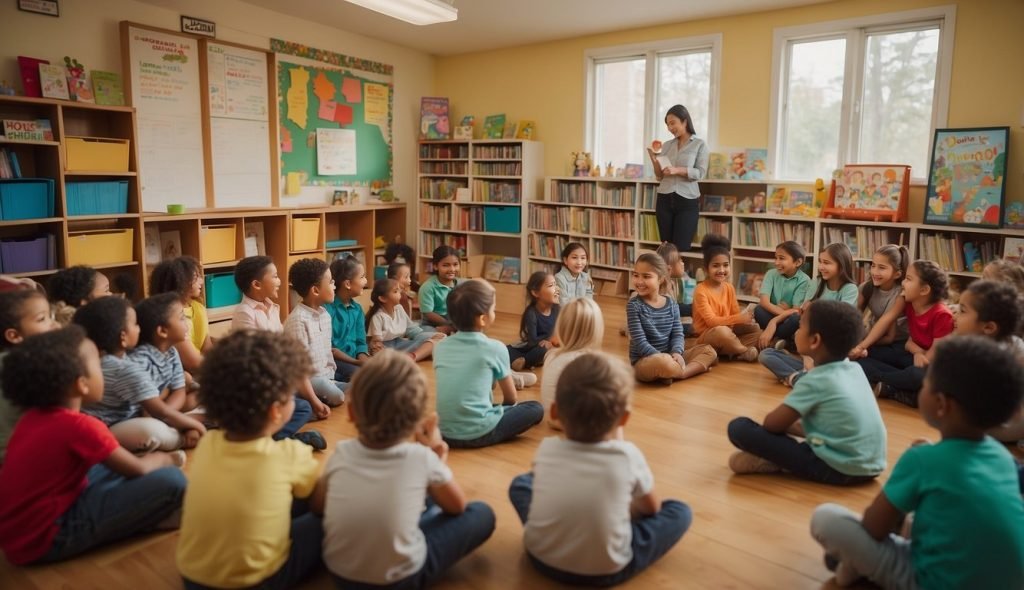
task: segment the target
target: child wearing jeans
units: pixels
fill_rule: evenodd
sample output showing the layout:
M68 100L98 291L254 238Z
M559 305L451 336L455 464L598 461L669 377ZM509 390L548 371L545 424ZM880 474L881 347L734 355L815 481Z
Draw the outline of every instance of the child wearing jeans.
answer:
M398 280L387 278L376 281L371 292L372 305L367 315L366 326L371 354L376 354L384 348L390 348L408 353L415 361L430 359L435 343L444 338L444 334L432 331L428 332L420 325L412 322L402 304L403 290Z
M521 317L520 330L521 342L507 346L513 371L520 371L542 365L548 352L555 349L559 344L554 328L559 314L559 288L556 283L555 276L545 271L536 271L529 278L526 285L527 305Z
M302 389L311 389L318 401L332 407L340 406L344 401L348 384L335 380L337 365L331 351L332 327L330 314L323 306L333 301L335 296L335 283L327 263L320 259L307 258L294 262L289 271L289 281L301 299L285 321L284 331L302 343L310 358L313 368L313 375L302 385ZM328 412L321 417L330 416ZM313 411L321 416L317 409Z
M517 403L517 395L506 347L501 342L487 337L483 332L495 320L495 290L488 282L473 279L461 282L452 292L447 301L451 322L458 332L437 343L434 352L434 364L437 388L437 411L440 417L440 432L451 447L476 448L496 444L513 439L541 421L544 414L543 406L534 400ZM491 392L496 382L502 395L502 405L493 404Z
M1 377L4 396L25 411L9 442L5 463L0 473L0 546L11 564L20 565L63 560L101 545L159 528L176 528L186 480L179 468L186 458L182 450L171 453L158 452L138 457L122 447L101 421L80 412L81 405L100 401L104 386L98 350L78 325L29 337L7 355Z
M886 429L868 383L858 365L848 360L846 355L863 334L862 318L855 308L843 302L819 300L811 303L800 317L800 325L795 335L798 352L814 360L814 368L798 381L780 405L767 415L761 425L746 417L735 418L728 426L729 439L740 451L730 457L729 466L737 474L788 472L798 477L832 485L853 485L867 482L878 476L886 467ZM803 443L793 436L804 438Z
M1024 370L1013 354L986 337L957 335L937 344L919 395L919 411L926 422L941 433L941 441L935 444L921 444L908 449L898 461L884 487L860 518L851 510L833 503L818 506L811 520L811 534L824 550L826 564L834 573L838 586L849 586L863 576L883 588L1024 588L1024 515L1013 458L1003 445L986 435L986 431L1007 420L1020 406L1024 389ZM897 534L907 514L914 513L910 539Z
M488 504L468 501L446 464L448 447L441 438L435 414L425 415L428 398L425 375L408 356L387 348L374 355L357 374L352 383L348 413L358 432L357 438L339 442L322 475L312 506L324 505L324 526L323 559L339 588L421 588L438 579L445 571L488 539L495 529L495 516Z
M186 589L258 587L272 589L293 587L319 566L322 535L321 520L296 500L307 498L316 491L320 467L309 447L293 440L275 440L270 436L288 422L294 407L294 392L312 371L308 355L299 343L287 335L266 331L242 331L229 334L208 354L202 367L200 398L209 416L221 425L203 437L193 454L176 558Z
M622 428L628 420L633 378L627 366L620 360L600 352L588 352L571 362L563 371L551 411L564 427L566 438L548 437L543 440L534 458L532 472L515 477L509 489L510 500L524 526L524 547L531 562L541 573L561 583L596 586L608 586L621 583L643 571L672 548L689 528L693 517L689 506L673 499L659 503L654 491L654 478L640 449L622 438Z

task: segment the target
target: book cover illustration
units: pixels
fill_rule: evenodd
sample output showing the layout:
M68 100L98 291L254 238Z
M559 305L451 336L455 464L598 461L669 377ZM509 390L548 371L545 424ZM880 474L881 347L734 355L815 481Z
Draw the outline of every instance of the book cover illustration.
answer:
M766 178L767 163L767 149L761 148L749 148L745 150L745 157L746 175L740 178L746 180L760 180Z
M71 98L76 101L88 103L95 103L94 96L91 83L86 75L84 66L75 59L65 56L64 60L69 91Z
M723 205L722 212L736 212L737 202L737 196L725 196L723 199Z
M487 115L484 124L483 137L490 139L500 139L504 130L505 122L505 114Z
M50 122L48 119L39 119L34 121L24 120L3 120L3 133L5 138L10 141L51 141L54 139Z
M809 191L795 190L791 190L783 210L783 213L787 215L807 215L813 208L813 193Z
M160 237L161 259L166 260L176 258L182 255L180 231L176 230L161 232Z
M1003 259L1018 264L1024 264L1024 238L1005 237Z
M840 208L863 209L897 210L903 189L903 167L893 166L858 166L846 166L836 184L835 191L834 206Z
M25 96L30 97L42 97L39 64L49 64L49 61L25 56L17 56Z
M972 129L936 129L926 198L925 223L968 225L998 228L1002 221L1002 208L1005 197L1009 127L993 127Z
M265 235L263 222L247 222L244 226L245 234L244 243L246 256L258 256L266 255Z
M158 227L150 225L144 226L145 254L145 262L149 265L155 265L161 263L161 235Z
M503 258L500 256L487 256L485 260L482 275L485 279L496 282L500 280L503 272Z
M775 187L772 191L770 196L767 200L766 207L766 212L773 214L782 214L787 195L787 191L785 187Z
M518 139L530 140L534 139L536 125L535 121L529 120L521 120L516 125L515 138Z
M506 121L503 129L502 138L506 139L510 139L514 138L516 133L517 123L509 121Z
M48 98L52 98L69 100L70 96L67 84L65 69L61 66L48 64L39 64L39 74L42 96Z
M764 213L766 210L766 197L764 192L758 192L753 196L751 210L752 213Z
M718 195L706 195L703 197L704 203L703 211L708 212L721 212L723 209L723 197Z
M442 140L450 138L451 130L449 118L449 99L445 97L421 97L421 113L420 140Z
M711 152L709 155L709 160L707 176L708 179L727 179L728 158L725 153L717 152Z
M746 150L741 151L734 151L730 152L727 158L728 162L727 164L726 179L739 180L745 179L747 174L746 157Z
M520 259L513 257L504 257L502 263L502 269L500 277L500 282L518 284L520 281Z
M117 106L123 106L125 103L123 86L121 76L117 73L93 70L91 76L96 103L100 105Z
M764 279L764 273L759 273L741 272L738 276L738 286L737 290L740 294L750 296L758 296Z

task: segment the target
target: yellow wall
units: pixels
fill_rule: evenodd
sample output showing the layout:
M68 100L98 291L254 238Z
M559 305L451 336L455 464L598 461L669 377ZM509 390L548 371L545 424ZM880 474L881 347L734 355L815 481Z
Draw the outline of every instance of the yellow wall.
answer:
M1009 125L1011 129L1008 193L1011 200L1024 200L1024 81L1019 60L1024 53L1024 3L1020 0L842 0L826 4L631 30L486 52L437 58L435 76L437 95L451 97L454 119L473 113L480 121L488 114L505 112L509 120L528 119L537 120L537 138L545 144L545 175L566 174L570 152L584 147L584 51L588 49L716 33L723 35L718 141L720 145L757 147L768 145L773 32L775 28L950 4L956 4L956 27L948 126L956 127ZM916 187L911 194L911 221L921 221L924 188Z

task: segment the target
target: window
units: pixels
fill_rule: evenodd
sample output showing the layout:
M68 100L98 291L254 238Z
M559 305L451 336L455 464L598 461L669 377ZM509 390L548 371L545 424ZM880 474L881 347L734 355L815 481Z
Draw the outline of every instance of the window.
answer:
M833 169L848 163L889 163L910 164L915 180L927 177L930 142L935 128L945 126L952 47L954 9L946 7L832 23L776 30L773 66L773 95L770 156L775 178L793 180L827 178Z
M665 112L674 104L682 104L689 110L698 136L713 144L717 126L717 58L720 53L721 36L713 36L668 41L638 46L609 48L587 51L587 79L586 146L593 155L595 164L613 163L617 168L629 163L650 164L646 155L646 148L654 138L669 139L663 120Z

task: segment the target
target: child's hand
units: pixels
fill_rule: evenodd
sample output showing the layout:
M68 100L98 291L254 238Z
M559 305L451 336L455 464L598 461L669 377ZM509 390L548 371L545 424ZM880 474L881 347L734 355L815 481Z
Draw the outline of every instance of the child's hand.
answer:
M551 349L553 345L552 344L549 340L542 340L537 344L541 347L545 349Z
M438 332L444 335L451 335L453 331L453 327L451 326L440 326L436 327L437 332Z
M421 423L419 428L415 432L415 440L434 451L442 461L446 459L448 452L448 445L444 442L439 429L439 418L436 412L426 417Z
M791 309L792 306L788 303L783 301L778 303L777 306L785 310Z
M769 322L765 329L762 332L759 338L758 343L760 349L766 349L771 345L776 329L776 324L773 322Z
M919 368L923 368L928 367L929 361L926 355L921 353L914 353L914 366Z
M317 399L315 404L312 408L317 419L324 419L328 418L331 414L331 409L327 405L323 403L318 400Z
M383 342L376 339L370 342L369 349L371 355L375 354L381 351L384 347Z
M677 353L672 353L672 357L675 362L679 364L681 368L685 368L686 363L684 358L681 354Z
M198 443L202 435L203 434L196 430L189 430L183 433L183 440L182 444L183 448L190 449L195 447Z

